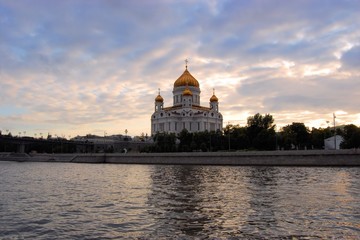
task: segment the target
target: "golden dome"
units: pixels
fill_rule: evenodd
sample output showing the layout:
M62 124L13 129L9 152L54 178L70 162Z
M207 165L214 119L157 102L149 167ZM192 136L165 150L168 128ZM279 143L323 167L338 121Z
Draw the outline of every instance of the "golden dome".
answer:
M192 96L193 95L191 91L187 86L186 88L183 92L182 95L185 96Z
M160 94L157 94L159 95L155 98L155 102L163 102L164 100Z
M218 100L218 98L214 95L212 95L211 99L210 97L210 102L217 102Z
M218 102L218 99L215 95L215 89L213 89L213 94L211 98L210 97L210 102Z
M189 85L187 86L199 87L199 83L190 73L186 68L184 72L174 83L174 87L179 87Z

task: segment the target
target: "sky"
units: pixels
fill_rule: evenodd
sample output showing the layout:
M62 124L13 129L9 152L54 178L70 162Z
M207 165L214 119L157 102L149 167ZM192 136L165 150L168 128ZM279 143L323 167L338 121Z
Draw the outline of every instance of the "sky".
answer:
M5 135L8 131L15 135L39 136L49 134L68 138L80 135L92 134L101 135L126 134L133 136L150 133L150 117L154 110L154 101L160 87L165 107L172 106L173 83L185 70L184 59L188 59L188 69L199 82L201 90L201 106L208 106L214 88L224 120L224 126L229 123L245 126L248 117L257 113L273 115L278 131L283 126L296 122L302 122L308 127L325 128L333 125L333 112L336 116L336 125L349 124L360 125L360 0L218 0L147 1L109 0L64 0L60 1L34 0L13 1L9 0L0 0L0 129Z

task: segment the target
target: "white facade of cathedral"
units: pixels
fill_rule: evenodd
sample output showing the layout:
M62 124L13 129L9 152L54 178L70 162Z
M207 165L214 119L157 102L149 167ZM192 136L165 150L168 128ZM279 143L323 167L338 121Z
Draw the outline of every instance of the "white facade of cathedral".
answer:
M186 66L184 73L174 82L173 95L173 106L169 107L164 107L164 100L159 93L155 100L155 110L151 117L151 134L153 135L158 132L179 133L184 129L186 129L190 132L213 131L222 130L223 118L219 110L218 98L213 94L209 101L209 107L200 106L200 89L199 82L191 75Z

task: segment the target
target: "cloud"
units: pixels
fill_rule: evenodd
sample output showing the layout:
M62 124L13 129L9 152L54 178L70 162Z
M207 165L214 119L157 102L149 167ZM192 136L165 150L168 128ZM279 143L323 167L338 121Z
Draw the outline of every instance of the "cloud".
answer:
M246 119L247 115L259 112L271 113L279 117L278 122L298 120L314 123L335 111L343 111L347 113L346 121L357 123L360 87L358 83L360 16L360 2L356 1L283 1L140 1L56 1L34 0L22 2L0 0L0 90L0 127L17 131L35 132L40 129L78 134L83 134L104 129L108 134L122 132L126 128L134 134L150 131L150 119L153 109L153 103L159 87L167 107L172 104L172 84L184 71L184 59L189 58L189 70L200 81L202 105L207 106L214 87L220 100L220 108L226 121L233 119Z
M355 71L359 71L360 61L360 45L353 47L344 53L341 58L342 68L345 70Z

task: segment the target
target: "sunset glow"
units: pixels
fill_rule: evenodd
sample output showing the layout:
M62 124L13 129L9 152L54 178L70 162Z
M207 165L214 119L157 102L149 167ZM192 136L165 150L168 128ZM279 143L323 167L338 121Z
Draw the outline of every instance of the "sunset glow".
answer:
M189 59L188 67L191 73L200 83L202 105L207 105L214 87L224 119L224 128L227 123L245 125L247 117L257 113L273 115L278 128L294 122L303 122L309 128L331 126L333 113L337 115L336 124L360 124L360 1L355 0L324 1L222 1L195 0L175 1L49 1L42 0L15 1L0 0L0 130L5 134L8 130L14 135L56 134L64 137L89 134L124 134L125 128L131 136L150 133L150 118L154 108L154 100L160 88L166 107L172 105L172 90L174 82L185 70L184 60Z

